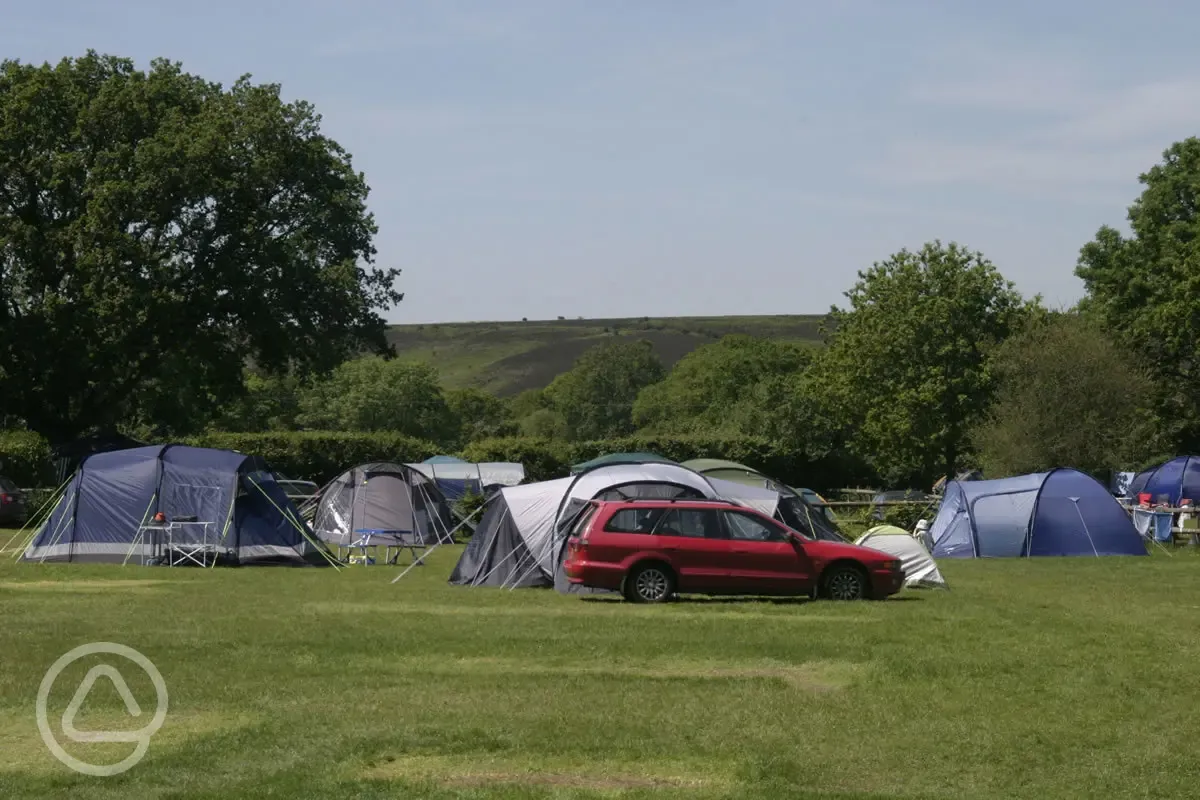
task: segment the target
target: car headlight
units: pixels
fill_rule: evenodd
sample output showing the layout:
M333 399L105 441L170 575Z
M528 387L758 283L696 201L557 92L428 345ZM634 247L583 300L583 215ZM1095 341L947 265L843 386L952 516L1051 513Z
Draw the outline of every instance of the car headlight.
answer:
M884 569L891 571L902 571L902 562L898 560L892 560L884 562Z

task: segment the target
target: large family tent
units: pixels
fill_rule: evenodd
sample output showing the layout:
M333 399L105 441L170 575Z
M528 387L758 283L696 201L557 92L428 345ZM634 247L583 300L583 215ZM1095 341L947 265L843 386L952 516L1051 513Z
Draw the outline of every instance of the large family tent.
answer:
M450 577L451 584L478 586L553 586L560 567L566 533L581 508L591 499L612 500L646 498L724 499L774 516L780 503L778 492L705 477L676 464L643 463L601 467L570 477L500 489L490 500L477 529Z
M1127 491L1127 496L1136 497L1141 493L1149 493L1152 501L1156 503L1164 499L1173 507L1178 507L1180 499L1189 499L1196 503L1200 503L1200 456L1181 456L1138 474L1132 480Z
M146 528L160 512L168 522L190 522L216 550L216 563L241 565L262 564L330 564L329 552L315 539L296 508L261 459L236 452L175 445L158 445L104 452L86 457L65 487L47 519L38 527L23 557L25 561L43 561L143 563L154 555L157 541Z
M653 453L611 453L594 458L588 461L573 465L570 469L570 474L577 475L600 467L635 464L653 464L651 463L678 465L674 461Z
M433 480L444 497L451 502L457 501L467 494L488 495L500 487L518 485L525 479L524 465L508 462L493 462L473 463L451 456L436 456L419 463L410 463L405 465Z
M894 556L900 559L905 577L905 586L912 588L949 588L930 553L919 540L901 528L890 525L880 525L870 529L857 540L855 544L875 549Z
M735 462L719 459L699 458L686 461L681 464L707 477L770 489L780 494L779 519L789 526L819 539L842 542L847 541L839 532L835 517L821 497L811 490L795 489L748 466Z
M1127 514L1103 485L1087 474L1071 469L1057 469L1046 472L1001 479L963 482L949 482L939 511L930 528L934 558L1057 556L1146 555L1145 547Z
M449 505L433 480L409 465L380 462L358 465L342 473L323 489L318 499L313 521L313 530L321 540L343 548L359 544L389 546L432 545L449 540L456 523Z

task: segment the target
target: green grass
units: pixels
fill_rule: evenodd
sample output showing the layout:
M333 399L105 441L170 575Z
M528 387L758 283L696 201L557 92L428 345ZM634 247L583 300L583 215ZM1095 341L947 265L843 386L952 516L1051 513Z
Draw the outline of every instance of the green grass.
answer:
M944 563L951 592L907 592L881 603L686 601L655 608L561 596L549 591L464 589L444 584L456 553L442 551L395 586L391 568L197 570L67 565L0 564L0 797L146 798L519 798L568 797L802 798L1195 797L1200 771L1194 751L1200 727L1199 559L1187 553L1141 559L1051 559ZM51 757L36 731L33 702L46 667L72 647L101 639L130 645L147 655L162 671L170 693L170 713L142 763L120 776L96 779L72 773ZM94 693L77 726L92 729L127 718L112 688ZM49 702L55 726L88 662L66 670ZM68 744L76 756L103 751L115 762L133 745ZM146 681L124 673L144 707L153 704Z
M648 339L668 367L693 349L734 332L811 343L819 342L820 315L754 316L608 319L459 323L392 326L387 335L402 358L424 361L437 366L447 387L479 387L505 396L531 388L541 388L571 367L575 359L589 348L614 338L625 340Z

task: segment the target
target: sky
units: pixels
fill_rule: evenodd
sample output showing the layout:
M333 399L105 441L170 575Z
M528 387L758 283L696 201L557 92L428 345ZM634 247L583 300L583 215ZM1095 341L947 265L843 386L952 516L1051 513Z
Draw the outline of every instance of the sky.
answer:
M249 72L256 82L280 83L285 98L310 100L323 116L323 130L346 148L370 184L380 266L399 267L405 300L385 316L396 323L598 317L823 313L843 298L859 271L899 250L941 238L981 251L1025 294L1040 293L1052 307L1071 305L1083 292L1073 272L1079 249L1104 223L1124 228L1126 209L1140 191L1138 179L1172 142L1200 132L1200 69L1193 57L1200 6L1183 2L875 0L566 0L281 1L44 0L8 6L0 33L0 56L39 63L96 50L148 63L155 56L182 62L186 70L226 84Z

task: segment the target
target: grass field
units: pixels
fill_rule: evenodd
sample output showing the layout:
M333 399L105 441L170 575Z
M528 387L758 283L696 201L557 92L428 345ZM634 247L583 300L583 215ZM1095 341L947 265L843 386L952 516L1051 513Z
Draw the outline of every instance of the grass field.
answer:
M650 608L530 590L512 592L449 587L444 583L456 553L443 551L395 586L391 568L198 570L64 565L0 565L0 798L519 798L566 797L796 798L1195 797L1200 775L1195 743L1200 732L1200 636L1197 632L1200 558L1185 553L1141 559L1010 560L944 563L950 592L909 592L879 603L688 601ZM161 669L171 697L167 719L141 763L119 777L97 778L74 774L51 757L34 724L34 701L44 672L66 650L99 639L130 645ZM131 722L114 689L101 680L76 722L81 731ZM92 661L68 667L50 695L54 727ZM67 744L72 755L123 758L133 744ZM136 670L121 670L149 715L154 692Z
M458 388L471 386L486 389L502 396L548 385L558 374L567 371L584 351L607 340L651 340L657 353L668 367L693 349L735 332L801 342L819 342L820 315L797 315L793 316L655 318L456 323L392 326L387 336L402 358L425 361L437 366L447 387Z

